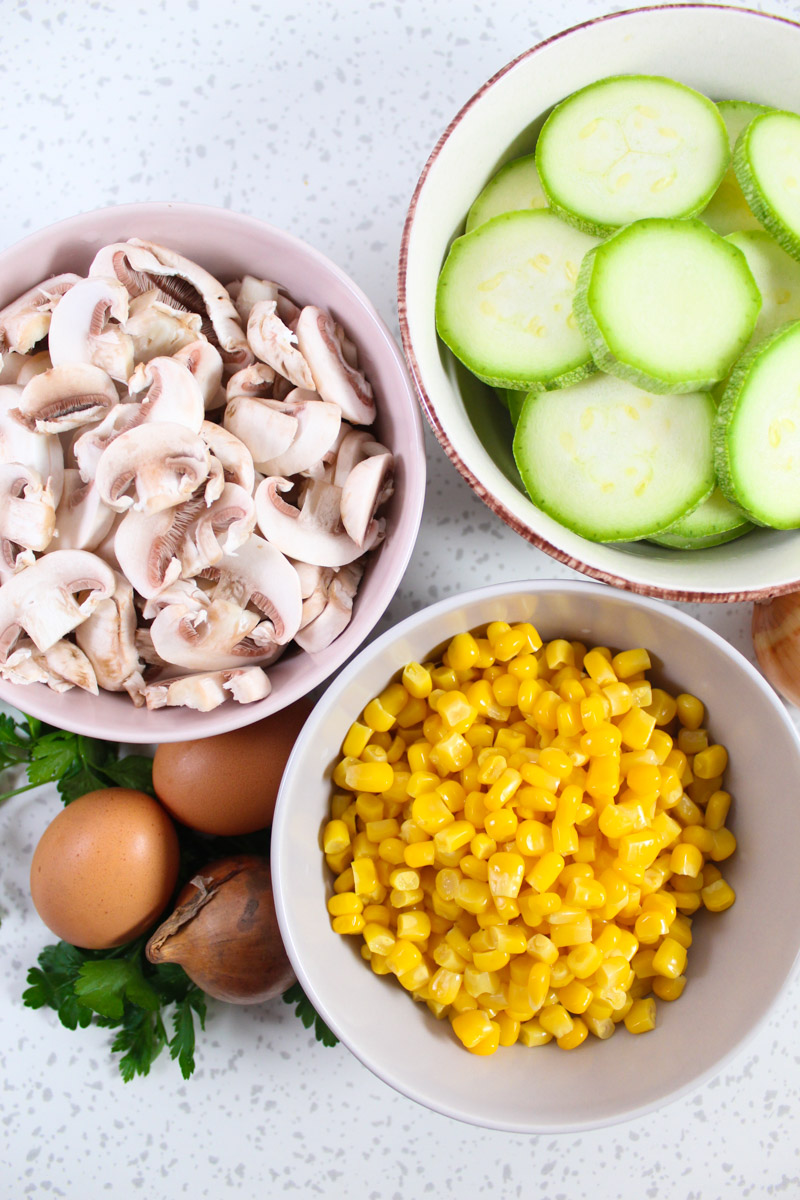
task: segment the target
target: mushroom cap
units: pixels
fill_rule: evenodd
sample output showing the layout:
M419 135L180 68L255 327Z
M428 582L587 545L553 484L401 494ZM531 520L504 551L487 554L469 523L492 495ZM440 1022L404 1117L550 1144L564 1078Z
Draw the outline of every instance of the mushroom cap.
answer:
M315 390L315 382L308 363L297 344L297 336L278 314L278 299L257 301L250 311L247 326L247 339L256 357L267 364L296 387Z
M339 523L341 490L322 481L314 480L306 491L300 509L283 501L280 493L291 491L292 482L280 477L268 477L259 484L255 495L257 522L264 537L286 555L307 563L331 567L341 567L352 562L379 542L383 535L382 522L371 521L362 547L353 541Z
M63 433L103 419L110 408L118 404L118 394L113 380L103 369L90 363L77 362L57 365L33 375L23 388L17 409L12 411L27 428L39 433Z
M97 465L96 482L101 498L118 512L131 508L150 513L179 504L188 498L208 478L210 458L208 450L202 438L183 425L169 422L147 422L121 433L104 450ZM135 489L136 498L128 494L132 485Z
M265 475L287 477L310 470L320 463L335 443L341 425L341 411L337 405L320 400L316 393L297 388L281 402L271 401L261 402L295 418L296 430L291 444L282 452L269 459L256 461L256 468Z
M120 327L128 317L129 294L117 280L103 277L79 279L65 294L52 314L48 338L48 346L53 366L75 363L91 363L104 369L114 379L125 382L133 369L133 341ZM111 317L120 324L110 326Z
M335 322L330 315L317 307L309 305L302 309L296 324L297 343L313 379L313 385L324 400L338 404L345 419L359 425L368 425L374 422L376 411L372 388L364 375L348 363L344 356L342 345L337 335Z
M378 508L392 493L393 456L389 452L364 459L356 465L348 475L342 488L341 501L341 517L345 530L357 545L363 546L371 523Z
M199 433L205 419L205 400L199 382L185 363L172 357L159 356L138 365L128 380L128 390L132 397L140 397L140 402L144 411L142 419L149 421L168 421L184 425L195 434Z
M302 599L299 575L293 565L277 547L254 533L235 553L224 555L209 569L202 573L204 578L216 580L214 599L221 598L242 605L248 604L259 611L261 620L270 624L260 632L262 637L268 635L271 641L278 645L285 645L294 637L302 619Z
M23 629L39 650L47 650L89 616L101 601L113 593L115 586L114 572L98 557L90 552L74 550L57 550L42 557L4 582L0 588L0 662L4 662ZM86 593L80 603L75 598L78 593Z

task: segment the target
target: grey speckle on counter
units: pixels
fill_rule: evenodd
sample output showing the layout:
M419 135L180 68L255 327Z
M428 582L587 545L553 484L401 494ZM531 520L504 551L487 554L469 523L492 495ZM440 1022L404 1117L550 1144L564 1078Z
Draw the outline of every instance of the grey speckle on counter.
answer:
M122 1084L102 1029L69 1033L49 1010L30 1012L20 1004L26 972L49 937L28 900L28 871L32 850L59 800L43 788L5 804L0 817L0 1200L36 1197L221 1200L225 1197L492 1200L760 1200L765 1197L800 1198L800 984L796 977L761 1030L716 1079L659 1112L616 1127L573 1136L513 1136L470 1128L416 1106L373 1077L342 1047L324 1049L280 1001L249 1010L215 1005L198 1049L198 1070L188 1083L164 1054L147 1078ZM440 133L479 85L518 53L570 24L614 10L609 0L542 0L537 5L479 0L308 0L295 6L260 0L3 0L0 32L0 248L60 218L114 203L172 199L228 207L263 218L309 241L353 276L397 334L396 273L403 218L419 174ZM377 632L453 590L511 578L576 576L515 536L472 494L427 432L429 475L426 516L408 572ZM749 606L693 606L690 611L750 656ZM763 9L800 19L800 3L772 0ZM757 969L757 947L744 947L742 969Z

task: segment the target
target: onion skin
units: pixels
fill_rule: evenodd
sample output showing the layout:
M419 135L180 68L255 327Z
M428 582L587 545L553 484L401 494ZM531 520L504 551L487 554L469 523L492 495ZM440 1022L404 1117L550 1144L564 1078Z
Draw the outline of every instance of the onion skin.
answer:
M282 942L276 916L268 859L253 855L238 855L214 861L199 871L178 895L175 910L152 935L146 946L146 957L152 963L171 962L179 964L194 983L212 997L235 1004L256 1004L272 999L286 990L294 980L294 974Z
M752 621L752 637L755 653L760 667L768 682L790 703L800 706L800 592L794 592L754 605Z

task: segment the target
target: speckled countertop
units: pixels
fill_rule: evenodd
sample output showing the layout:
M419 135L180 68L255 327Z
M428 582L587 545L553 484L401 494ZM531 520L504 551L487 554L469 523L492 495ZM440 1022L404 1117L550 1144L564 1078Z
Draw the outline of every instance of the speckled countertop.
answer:
M187 1084L164 1055L147 1079L121 1084L102 1029L69 1034L50 1013L22 1009L25 975L48 936L31 907L27 884L31 850L59 801L45 788L0 809L0 1197L131 1197L348 1196L362 1200L414 1200L429 1195L564 1200L587 1194L605 1200L708 1200L800 1195L800 979L781 997L767 1023L719 1078L649 1117L579 1136L519 1137L469 1128L414 1105L378 1081L345 1050L320 1047L280 1001L255 1010L215 1007L199 1049L197 1073ZM545 0L537 5L463 0L308 0L296 6L253 0L29 0L3 0L0 25L0 248L59 218L106 204L177 198L228 207L259 216L308 240L352 274L396 332L396 266L404 212L427 154L454 113L482 82L523 49L568 25L615 8L605 0ZM505 578L568 577L573 573L526 545L476 500L428 435L430 477L425 518L414 557L382 628L451 590ZM690 610L749 655L749 607L707 606ZM800 3L771 0L764 10L800 18ZM743 969L754 948L742 947Z

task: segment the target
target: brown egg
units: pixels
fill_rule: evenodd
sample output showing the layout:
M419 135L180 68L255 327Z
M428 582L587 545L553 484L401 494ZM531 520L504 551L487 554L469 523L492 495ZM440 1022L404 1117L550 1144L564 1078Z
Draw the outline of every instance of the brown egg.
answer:
M30 884L33 902L42 920L60 939L89 950L116 947L144 933L162 913L174 890L179 868L179 845L174 825L161 805L146 793L122 787L90 792L70 803L47 827L32 857Z
M278 790L285 765L298 734L311 710L310 702L300 701L260 721L240 729L193 741L167 743L157 746L153 765L153 784L159 799L173 817L195 830L220 836L232 836L262 830L271 824Z

